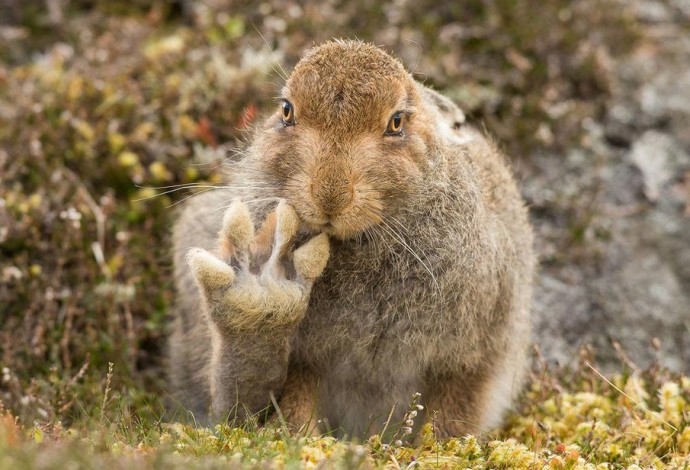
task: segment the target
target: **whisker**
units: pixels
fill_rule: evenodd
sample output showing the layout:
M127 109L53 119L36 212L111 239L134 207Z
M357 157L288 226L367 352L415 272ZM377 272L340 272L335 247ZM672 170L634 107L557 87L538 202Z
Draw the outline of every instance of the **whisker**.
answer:
M206 189L199 191L191 195L187 196L179 201L177 201L174 203L166 207L168 209L185 201L190 198L195 196L201 194L211 191L218 188L212 187L214 188Z
M401 221L396 218L392 216L387 216L386 219L387 220L395 224L400 231L402 232L406 231L406 227L405 226ZM421 255L423 255L427 263L431 264L431 263L428 257L424 252L420 250Z
M197 185L199 186L190 186L180 187L168 190L154 195L142 197L143 198L134 199L131 201L136 202L151 199L158 197L175 192L184 190L189 189L204 189L208 190L215 189L221 189L224 187L222 186Z
M280 197L266 197L268 198L254 199L248 200L242 199L243 204L251 204L268 202L272 202L281 199ZM209 211L209 213L214 213L222 211L228 209L232 205L232 201L227 204L224 204Z
M391 254L401 261L402 255L392 248L390 237L383 235L388 233L384 226L380 225L376 225L378 226L373 227L373 232L378 238L381 242L387 253Z
M418 49L418 55L415 63L410 73L412 75L414 75L418 66L419 65L422 53L422 46L417 42L411 39L407 40L414 44Z
M313 178L312 176L303 165L302 163L298 163L296 166L299 172L303 173L303 174L309 178L309 180L313 180Z
M197 185L207 185L203 182L193 182L191 183L185 183L172 185L160 186L146 186L134 184L135 187L142 189L154 189L154 190L174 188L178 188L193 187Z
M393 238L396 241L417 260L424 269L430 276L438 292L441 293L440 286L435 276L430 268L421 258L409 245L401 235L395 231L395 229L389 224L385 218L381 220L381 227L389 233Z
M262 39L269 50L274 60L276 65L279 67L280 71L275 68L273 64L270 65L274 72L281 78L287 82L288 75L282 67L279 62L272 48L264 36L256 26L254 26L255 31L257 32ZM281 73L282 70L282 75Z
M209 166L208 171L211 171L223 166L227 163L224 159L220 161L200 162L191 162L187 164L187 166L194 167L204 167Z

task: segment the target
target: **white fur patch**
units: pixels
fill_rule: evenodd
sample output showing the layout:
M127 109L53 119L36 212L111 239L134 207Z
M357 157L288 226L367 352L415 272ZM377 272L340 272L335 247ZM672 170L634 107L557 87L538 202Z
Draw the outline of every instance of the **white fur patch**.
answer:
M515 364L516 355L512 354L506 354L496 369L494 376L486 385L486 389L488 392L488 398L485 404L484 414L481 421L484 429L494 429L501 425L505 412L512 406L512 402L522 384L522 370L524 365L522 360Z

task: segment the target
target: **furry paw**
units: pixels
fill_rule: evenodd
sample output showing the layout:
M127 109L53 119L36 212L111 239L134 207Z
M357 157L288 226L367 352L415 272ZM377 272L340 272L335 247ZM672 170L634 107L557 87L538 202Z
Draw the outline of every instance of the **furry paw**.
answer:
M192 248L187 255L187 261L208 308L209 318L219 328L226 331L279 330L297 325L305 313L313 281L323 272L329 257L329 242L326 234L320 234L292 252L292 241L298 229L299 221L294 209L282 200L274 212L268 216L258 234L254 234L254 226L249 212L245 204L236 199L225 214L215 255L200 248Z

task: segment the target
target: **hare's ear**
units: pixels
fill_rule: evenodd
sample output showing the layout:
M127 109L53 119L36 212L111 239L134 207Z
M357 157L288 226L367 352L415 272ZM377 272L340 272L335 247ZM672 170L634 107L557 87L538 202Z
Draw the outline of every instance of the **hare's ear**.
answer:
M431 89L418 83L419 90L424 100L428 103L435 107L438 112L444 117L444 120L448 122L452 128L459 129L466 121L466 117L464 113L458 105L450 99Z
M464 145L474 140L477 135L475 130L466 121L466 117L462 110L450 99L420 84L419 86L421 94L427 105L432 107L438 114L440 118L436 122L436 130L439 137L450 144L459 145Z

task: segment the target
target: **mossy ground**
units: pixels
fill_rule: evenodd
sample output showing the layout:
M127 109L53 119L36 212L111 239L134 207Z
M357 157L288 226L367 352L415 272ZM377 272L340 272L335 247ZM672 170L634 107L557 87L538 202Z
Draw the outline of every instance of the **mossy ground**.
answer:
M3 26L0 44L0 345L2 416L0 420L0 468L78 468L221 467L233 462L269 467L320 466L324 468L411 467L536 468L639 467L690 467L690 380L658 370L628 373L605 380L583 364L568 371L538 370L505 429L490 435L436 442L431 424L425 428L418 445L402 448L375 438L359 444L286 435L281 429L193 428L164 413L164 340L172 293L168 233L177 203L189 195L220 183L223 161L260 112L270 108L281 83L281 68L293 65L306 46L333 37L357 37L382 44L396 53L422 78L458 100L497 136L518 165L529 165L530 150L578 145L582 120L598 117L614 79L610 63L625 54L641 34L621 5L587 0L542 2L472 1L456 6L424 1L385 5L364 0L358 2L317 4L233 2L232 9L212 9L190 1L181 9L164 2L71 2L56 25L40 7L16 6L13 25Z
M393 436L385 440L376 435L360 443L325 436L320 438L291 435L280 427L267 427L219 425L213 428L202 428L177 422L174 416L167 416L154 404L152 410L129 404L127 387L114 387L108 375L103 379L100 406L93 406L78 420L66 425L57 420L23 424L9 410L0 415L0 468L220 468L231 464L256 468L500 468L537 469L690 468L690 379L656 370L638 371L607 378L584 363L572 372L534 374L530 385L503 429L482 435L443 440L435 439L433 419L424 425L414 444L403 445L396 440L404 433L401 423L390 423ZM5 370L3 381L10 384L15 378Z

